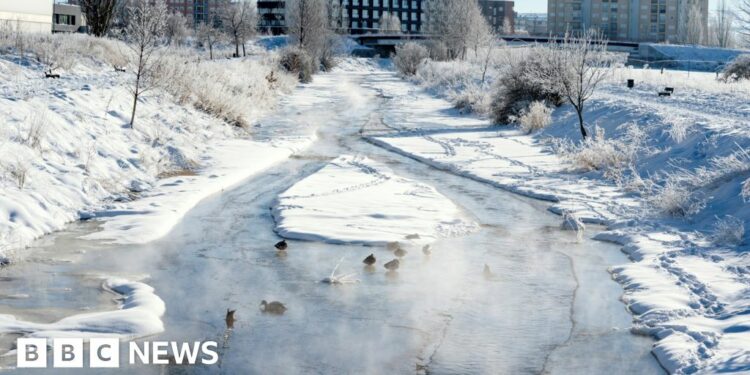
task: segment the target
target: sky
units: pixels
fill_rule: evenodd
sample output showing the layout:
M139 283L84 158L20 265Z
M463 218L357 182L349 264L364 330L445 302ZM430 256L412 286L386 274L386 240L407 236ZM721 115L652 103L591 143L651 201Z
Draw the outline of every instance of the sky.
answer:
M547 0L515 0L514 9L516 12L523 13L547 13ZM714 9L716 0L710 0L710 9Z

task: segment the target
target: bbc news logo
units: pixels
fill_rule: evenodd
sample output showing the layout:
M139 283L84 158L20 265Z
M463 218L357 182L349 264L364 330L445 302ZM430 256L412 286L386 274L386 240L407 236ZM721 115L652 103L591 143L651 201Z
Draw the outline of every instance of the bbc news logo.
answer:
M218 362L218 344L213 341L184 343L161 341L138 343L129 341L128 352L128 364L132 365L141 364L147 365L152 364L156 365L169 364L196 365L194 364L212 365ZM77 338L58 338L52 340L52 368L84 368L84 340ZM116 338L90 338L89 343L88 368L120 368L120 341ZM47 338L19 338L17 342L17 368L46 368L48 364Z

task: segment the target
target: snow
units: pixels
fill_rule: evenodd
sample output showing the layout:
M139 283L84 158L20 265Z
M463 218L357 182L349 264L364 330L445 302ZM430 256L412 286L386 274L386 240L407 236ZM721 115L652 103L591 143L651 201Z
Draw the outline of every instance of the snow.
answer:
M165 311L164 301L155 294L153 288L145 283L118 278L109 278L104 281L102 288L113 293L117 296L118 310L87 313L69 316L52 323L37 323L17 320L13 315L0 314L0 333L21 333L28 337L45 338L61 338L68 337L88 339L98 337L133 339L156 334L165 331L161 318Z
M319 171L297 183L278 197L273 209L277 224L276 230L282 237L306 240L315 240L333 243L358 243L372 245L398 241L409 241L420 245L429 243L441 238L464 235L476 230L476 223L465 218L458 207L431 186L395 175L387 166L362 156L342 155L329 163Z
M746 254L747 234L740 245L714 242L712 231L717 219L730 215L746 223L750 218L750 208L742 197L743 184L750 176L750 170L742 150L750 149L750 113L747 106L750 91L747 82L727 85L717 82L714 74L625 68L617 68L610 79L587 104L585 116L590 128L595 125L604 131L605 139L628 147L635 125L644 142L635 151L633 171L622 171L625 182L635 174L663 185L671 173L680 177L700 208L695 215L684 218L666 217L651 206L654 200L626 183L615 184L604 171L582 171L556 154L553 145L561 140L576 142L580 139L575 114L568 105L554 111L552 125L543 131L528 136L511 127L497 127L474 115L442 122L444 114L457 114L450 103L442 98L452 98L460 85L445 81L443 92L434 78L424 84L426 90L405 82L386 80L372 85L394 95L388 101L396 109L384 126L400 129L397 133L373 134L370 139L375 144L447 171L527 196L551 202L549 209L558 214L571 213L585 222L605 224L609 229L595 236L598 240L620 243L633 264L611 266L610 273L624 288L622 300L634 315L634 331L652 335L659 340L652 350L662 366L672 373L740 371L750 369L750 331L747 320L747 308L750 304L750 260ZM675 96L659 99L655 94L666 86L675 87ZM407 103L418 103L416 113L398 109ZM629 91L624 84L627 78L636 78L636 87ZM471 73L471 69L454 69ZM471 126L454 126L460 122Z
M43 67L31 56L6 51L0 57L0 116L4 124L0 134L0 259L20 257L20 250L42 235L62 229L66 224L79 219L103 218L105 231L94 237L120 243L141 243L160 238L192 207L203 198L229 187L285 158L310 141L299 137L278 137L272 140L252 141L248 131L226 123L219 117L197 109L199 105L193 95L178 98L179 90L202 88L201 105L222 100L216 88L233 89L225 83L241 71L249 104L239 101L234 113L250 123L273 109L280 93L291 89L294 80L277 71L276 88L268 89L269 53L259 48L254 57L243 60L219 60L190 65L210 76L192 79L194 85L186 89L183 82L175 82L169 93L159 88L150 91L139 104L134 129L128 127L132 102L128 87L132 73L118 73L105 61L107 48L117 51L114 41L84 36L71 36L64 40L72 65L59 71L61 79L42 79Z

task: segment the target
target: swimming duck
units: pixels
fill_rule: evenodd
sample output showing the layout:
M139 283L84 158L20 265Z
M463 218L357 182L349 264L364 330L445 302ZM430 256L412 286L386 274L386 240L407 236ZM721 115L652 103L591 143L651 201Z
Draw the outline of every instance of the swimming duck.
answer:
M261 303L261 310L265 313L280 315L284 313L287 309L283 303L276 301L268 302L264 299Z
M395 259L391 261L384 264L384 266L387 270L392 271L394 271L398 269L399 268L400 262L398 259Z
M403 258L407 253L407 251L401 248L398 248L394 253L395 256L399 258Z
M235 317L234 315L236 311L237 310L233 310L227 309L226 317L225 319L226 325L228 329L232 329L235 321Z
M275 248L280 251L283 251L287 249L288 245L285 239L275 244Z
M429 244L427 244L423 246L422 250L425 256L426 255L431 255L431 248Z
M375 254L370 254L370 255L366 257L363 261L363 263L369 266L371 266L375 264L376 263L376 259L374 255Z
M392 241L394 242L389 242L387 245L387 249L391 251L393 251L397 250L400 246L398 242L396 241Z

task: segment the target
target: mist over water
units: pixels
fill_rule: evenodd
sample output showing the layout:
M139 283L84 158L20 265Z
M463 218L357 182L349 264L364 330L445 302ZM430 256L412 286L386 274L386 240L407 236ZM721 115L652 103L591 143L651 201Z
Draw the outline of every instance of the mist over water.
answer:
M545 211L546 205L439 171L371 145L360 138L360 129L390 110L388 101L377 97L375 91L358 86L361 81L396 80L391 74L353 75L339 73L317 77L313 86L302 89L307 105L289 102L277 116L263 120L255 135L261 139L317 133L318 141L308 150L237 187L204 201L165 239L143 246L110 246L75 238L95 229L95 223L75 224L68 231L47 237L29 252L26 260L0 273L3 294L29 294L27 299L3 299L0 311L28 320L52 321L78 312L113 309L112 294L101 293L101 276L148 277L146 281L166 303L165 333L146 340L214 340L220 342L220 365L168 368L168 373L310 373L343 374L428 373L439 374L564 373L660 373L659 367L649 353L651 340L629 334L630 317L618 299L622 291L605 270L610 265L628 262L617 247L587 239L579 244L573 233L559 231L560 218ZM326 161L345 153L360 153L390 166L396 174L430 184L465 210L465 214L482 225L479 231L467 236L435 242L429 257L406 239L402 243L408 252L398 271L387 274L382 264L394 258L386 248L290 241L286 256L280 256L272 246L279 240L269 208L278 194L325 165ZM331 285L321 283L342 257L341 273L358 272L359 284ZM280 317L261 313L259 306L261 300L281 301L290 309ZM227 332L224 319L227 308L237 309L234 330ZM134 373L163 373L159 366L126 368ZM366 269L361 261L372 252L379 261L372 270ZM13 338L0 337L0 349L7 350ZM485 263L494 275L483 275Z

